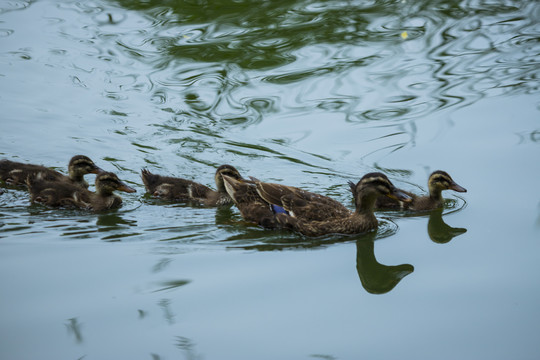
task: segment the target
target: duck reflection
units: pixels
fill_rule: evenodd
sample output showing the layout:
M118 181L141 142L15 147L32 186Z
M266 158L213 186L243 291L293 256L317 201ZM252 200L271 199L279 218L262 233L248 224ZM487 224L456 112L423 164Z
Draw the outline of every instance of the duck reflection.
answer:
M445 223L442 217L443 213L443 208L437 209L430 212L427 227L427 231L430 238L433 242L440 243L447 243L455 237L464 233L468 230L464 228L456 228L452 227Z
M384 222L379 230L360 235L350 236L330 236L306 239L290 233L254 228L240 235L234 235L225 240L234 244L231 248L262 251L278 251L298 249L311 249L328 246L335 244L356 241L356 269L363 287L368 292L374 294L383 294L390 291L406 276L415 270L412 264L390 265L385 265L378 262L374 253L374 244L375 240L388 237L395 233L395 229L389 229L387 223Z
M105 213L99 215L97 219L96 225L100 226L109 227L116 229L120 228L124 225L132 226L136 226L137 222L134 220L127 220L122 217L117 213Z
M429 216L427 226L427 232L429 237L433 242L442 244L450 242L454 238L467 232L467 228L456 228L449 225L444 221L443 217L455 212L461 211L466 205L462 198L457 198L460 200L448 199L445 200L443 207L427 211L428 210L423 211L407 210L403 212L389 211L391 212L386 213L395 219L399 218L422 217Z
M390 291L406 276L413 272L414 268L411 264L391 265L385 265L378 262L374 253L374 243L376 236L376 232L371 232L356 242L357 251L356 260L356 267L362 285L367 292L374 294L383 294Z
M117 230L124 230L128 229L137 225L137 220L131 220L123 218L120 213L105 213L99 215L97 219L96 224L98 227L98 231L104 233L102 240L114 242L115 241L120 241L124 238L136 235L139 235L139 233L129 232L120 232Z
M232 220L234 213L232 206L222 206L217 208L216 207L216 212L215 219L216 225L220 225L231 224L234 222Z

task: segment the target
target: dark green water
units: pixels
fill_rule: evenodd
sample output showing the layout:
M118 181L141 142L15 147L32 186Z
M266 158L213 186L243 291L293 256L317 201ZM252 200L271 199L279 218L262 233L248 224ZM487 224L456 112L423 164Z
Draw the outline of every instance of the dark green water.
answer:
M113 171L138 190L136 194L123 194L124 206L118 211L96 214L31 205L27 193L9 188L0 198L0 359L363 359L537 359L540 334L540 196L538 189L540 174L540 4L536 1L144 1L6 1L0 4L0 158L43 164L65 171L72 154L87 154L102 168ZM163 202L146 197L139 174L142 167L211 184L216 166L232 163L245 175L302 187L334 197L352 206L347 183L371 171L384 171L398 187L424 193L428 174L435 169L446 170L469 191L464 194L447 193L446 209L426 214L377 213L381 223L377 233L350 237L328 236L311 240L288 232L272 232L244 223L235 207L218 210Z

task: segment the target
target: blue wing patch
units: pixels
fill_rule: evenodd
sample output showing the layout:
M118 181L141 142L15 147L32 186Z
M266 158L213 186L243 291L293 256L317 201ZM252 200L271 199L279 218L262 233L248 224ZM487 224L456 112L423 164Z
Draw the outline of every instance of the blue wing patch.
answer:
M271 204L272 211L276 214L280 213L289 214L284 208L277 205Z

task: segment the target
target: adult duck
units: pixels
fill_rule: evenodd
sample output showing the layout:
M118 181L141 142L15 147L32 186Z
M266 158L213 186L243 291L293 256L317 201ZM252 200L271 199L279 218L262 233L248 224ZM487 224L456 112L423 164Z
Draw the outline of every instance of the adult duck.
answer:
M354 234L363 233L377 228L378 222L373 212L375 201L379 195L384 195L403 201L411 201L410 197L395 187L383 173L370 173L363 176L357 184L349 182L355 203L355 211L350 210L334 199L294 187L278 184L266 183L253 179L258 196L256 208L264 215L263 219L256 214L249 212L248 203L242 204L243 209L239 208L242 215L246 220L258 223L263 226L265 222L271 224L271 227L277 227L289 229L299 232L307 236L319 236L333 233L348 234ZM238 194L243 194L238 190L247 186L241 182L224 177L226 188L233 200L237 203ZM264 204L272 213L271 218L269 212L263 212Z

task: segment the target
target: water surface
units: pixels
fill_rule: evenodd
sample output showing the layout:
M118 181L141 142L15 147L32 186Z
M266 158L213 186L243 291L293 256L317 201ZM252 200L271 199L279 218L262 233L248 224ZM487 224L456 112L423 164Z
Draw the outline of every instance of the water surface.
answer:
M42 357L45 352L54 358L209 359L392 359L397 357L451 359L534 359L540 350L538 335L540 200L538 195L540 120L540 7L537 1L213 1L42 1L9 1L0 7L0 158L43 164L64 171L71 156L83 153L136 188L136 194L123 194L123 208L100 214L46 208L31 204L26 192L8 187L0 197L0 357L13 359ZM376 233L345 237L333 235L312 239L284 231L268 231L243 222L236 208L215 209L156 200L145 195L139 169L193 179L211 186L216 167L226 162L235 166L244 174L297 186L332 196L352 207L348 184L370 171L384 171L396 185L418 193L426 192L427 175L436 169L446 170L469 191L463 194L448 193L444 210L418 214L394 212L377 212L381 225Z

